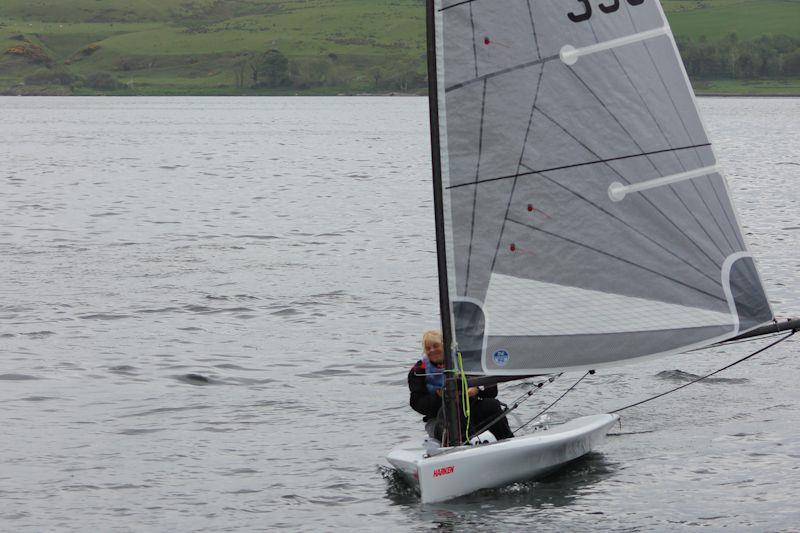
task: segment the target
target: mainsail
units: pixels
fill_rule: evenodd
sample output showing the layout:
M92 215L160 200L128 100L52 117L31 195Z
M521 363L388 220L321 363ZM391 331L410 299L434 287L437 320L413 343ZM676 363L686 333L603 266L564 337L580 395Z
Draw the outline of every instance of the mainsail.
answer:
M434 0L436 54L433 144L441 213L440 250L446 257L446 321L468 374L521 375L571 368L583 368L685 350L736 336L774 318L739 225L664 13L657 0Z

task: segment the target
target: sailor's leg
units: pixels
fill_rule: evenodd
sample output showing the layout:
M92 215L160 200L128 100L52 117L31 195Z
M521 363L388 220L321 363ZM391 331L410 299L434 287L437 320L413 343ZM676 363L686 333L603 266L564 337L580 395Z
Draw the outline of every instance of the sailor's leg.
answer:
M472 426L476 429L484 424L497 417L502 412L503 408L501 404L497 399L491 398L485 398L471 402L471 408L473 420ZM511 431L507 418L504 416L487 429L499 440L515 437Z

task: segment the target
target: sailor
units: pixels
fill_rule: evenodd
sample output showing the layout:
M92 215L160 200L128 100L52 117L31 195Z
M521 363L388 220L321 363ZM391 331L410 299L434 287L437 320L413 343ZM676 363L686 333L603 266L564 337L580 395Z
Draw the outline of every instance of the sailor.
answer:
M423 357L412 368L408 375L408 383L410 391L410 405L417 412L423 415L427 433L432 437L441 440L443 431L442 396L444 384L444 350L441 332L437 330L429 330L424 332L422 339ZM470 429L476 429L500 415L503 409L502 405L496 398L498 390L496 385L484 387L470 387L467 392L470 400ZM487 429L499 440L513 437L506 417L503 417ZM461 420L462 431L466 431L466 420L462 413Z

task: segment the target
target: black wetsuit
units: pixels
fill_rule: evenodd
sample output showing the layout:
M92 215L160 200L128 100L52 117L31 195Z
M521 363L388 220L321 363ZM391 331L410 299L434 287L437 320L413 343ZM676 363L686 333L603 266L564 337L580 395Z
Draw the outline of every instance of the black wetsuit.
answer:
M426 371L421 359L413 366L408 375L408 383L410 391L410 406L417 412L425 416L423 421L427 422L438 418L442 403L441 397L428 391L426 380ZM478 429L485 423L496 417L502 412L503 408L501 404L496 398L498 391L496 384L479 390L477 396L470 398L470 411L471 415L470 430L471 437L473 431ZM506 417L503 417L487 429L499 440L514 437L510 429ZM441 424L437 424L435 436L440 440L442 431ZM462 431L466 429L466 421L462 413L461 419Z

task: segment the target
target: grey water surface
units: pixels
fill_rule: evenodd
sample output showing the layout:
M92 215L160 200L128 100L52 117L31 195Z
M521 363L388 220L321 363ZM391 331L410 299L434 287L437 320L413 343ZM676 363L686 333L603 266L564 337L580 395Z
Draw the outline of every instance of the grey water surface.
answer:
M252 531L283 527L295 531L507 531L672 530L797 531L800 526L800 371L800 344L794 338L704 383L628 411L602 448L547 479L483 491L449 503L425 505L385 466L384 454L399 441L421 436L420 418L407 407L406 371L418 357L420 331L438 325L438 306L426 99L420 98L37 98L0 97L0 531ZM775 312L800 317L800 99L730 99L699 100ZM771 341L760 341L602 370L585 380L551 411L553 421L617 408L716 370ZM518 410L521 423L566 390L580 375L564 375ZM511 400L528 390L520 383L501 386L501 399Z

